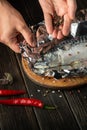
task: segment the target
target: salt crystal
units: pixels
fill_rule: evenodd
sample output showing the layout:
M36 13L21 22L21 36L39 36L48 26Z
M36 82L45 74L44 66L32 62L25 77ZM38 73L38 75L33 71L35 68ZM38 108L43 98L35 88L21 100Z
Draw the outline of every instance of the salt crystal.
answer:
M44 94L43 95L43 96L47 96L50 91L51 90L46 90Z
M53 93L55 93L54 89L52 92Z
M38 92L42 91L38 89L37 92Z
M77 90L78 93L80 93L80 90Z
M60 92L60 90L57 91Z
M62 95L59 95L59 98L62 98Z

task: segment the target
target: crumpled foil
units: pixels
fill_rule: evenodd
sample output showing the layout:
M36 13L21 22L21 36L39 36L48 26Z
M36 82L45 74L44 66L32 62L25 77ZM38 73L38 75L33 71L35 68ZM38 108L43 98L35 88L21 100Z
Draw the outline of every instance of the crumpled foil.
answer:
M84 39L86 40L86 38L84 38L84 34L85 35L87 35L87 10L85 9L86 10L82 10L76 13L76 19L72 22L71 27L70 33L69 36L62 38L64 39L57 40L59 39L54 39L52 36L47 33L44 21L41 22L36 25L32 26L31 29L35 37L36 41L36 47L33 48L29 46L30 45L26 43L26 41L21 42L20 45L21 52L22 56L26 59L29 64L29 66L32 70L33 71L36 73L42 75L40 74L47 76L47 75L54 76L57 74L58 76L58 78L62 78L66 76L76 76L84 74L82 75L85 75L85 71L87 75L87 68L71 69L73 70L66 69L59 71L60 70L56 71L52 71L54 70L49 71L49 73L47 73L47 69L42 71L39 68L40 68L42 64L40 64L39 64L37 71L35 70L34 66L37 62L41 63L39 62L39 58L40 60L41 58L44 63L44 55L48 53L49 53L50 49L52 53L52 49L54 51L57 45L61 46L61 42L62 44L64 43L68 41L68 40L75 41L76 37L78 39L80 39L79 42ZM54 28L58 28L59 25L63 24L63 17L57 17L55 14L54 19L53 23L54 27ZM62 47L63 49L63 46Z

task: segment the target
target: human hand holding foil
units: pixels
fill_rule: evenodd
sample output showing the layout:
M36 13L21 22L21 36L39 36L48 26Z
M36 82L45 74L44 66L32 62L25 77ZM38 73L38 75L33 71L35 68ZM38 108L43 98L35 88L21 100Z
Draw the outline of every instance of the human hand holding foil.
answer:
M39 0L41 6L43 11L45 22L46 28L48 33L51 34L52 34L53 37L56 38L60 39L64 37L62 36L67 36L69 34L70 30L70 26L75 17L75 13L77 8L76 0L44 0L46 1L42 0ZM57 16L63 17L64 19L64 23L62 24L58 27L54 28L53 24L53 20L56 12Z
M6 45L11 48L11 49L17 53L21 52L20 51L19 44L20 40L19 39L20 34L21 34L30 46L34 46L35 45L34 42L35 44L33 37L33 35L31 31L26 24L21 14L6 0L0 0L0 42L4 43Z

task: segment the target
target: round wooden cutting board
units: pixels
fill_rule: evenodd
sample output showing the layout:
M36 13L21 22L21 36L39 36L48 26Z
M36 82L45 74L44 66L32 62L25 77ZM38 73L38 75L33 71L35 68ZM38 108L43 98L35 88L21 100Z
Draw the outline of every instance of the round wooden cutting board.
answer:
M47 77L40 76L36 74L32 71L31 70L29 67L28 63L27 62L23 57L22 60L22 65L24 70L27 75L31 80L39 85L44 86L42 87L56 88L71 88L78 87L79 86L87 83L87 76L83 77L78 77L68 78L58 79Z

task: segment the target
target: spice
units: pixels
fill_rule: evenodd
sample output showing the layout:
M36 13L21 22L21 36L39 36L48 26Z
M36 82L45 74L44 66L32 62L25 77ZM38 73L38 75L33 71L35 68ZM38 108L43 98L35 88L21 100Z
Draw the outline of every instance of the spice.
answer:
M37 92L38 92L42 91L38 89Z
M60 93L60 90L57 91Z
M33 97L33 94L29 95L32 97Z
M69 91L70 95L72 95L74 93L71 91Z
M49 89L45 91L43 95L44 97L48 95L51 91L51 89L50 91Z
M62 95L59 95L59 98L62 98Z
M80 93L80 90L78 88L77 92Z
M14 99L0 100L0 104L8 105L12 105L23 106L32 106L40 108L49 109L56 109L56 107L44 105L44 103L40 100L32 98L16 98Z
M23 90L0 90L0 96L4 96L17 95L23 94L27 93Z
M53 89L52 93L54 94L55 92Z

